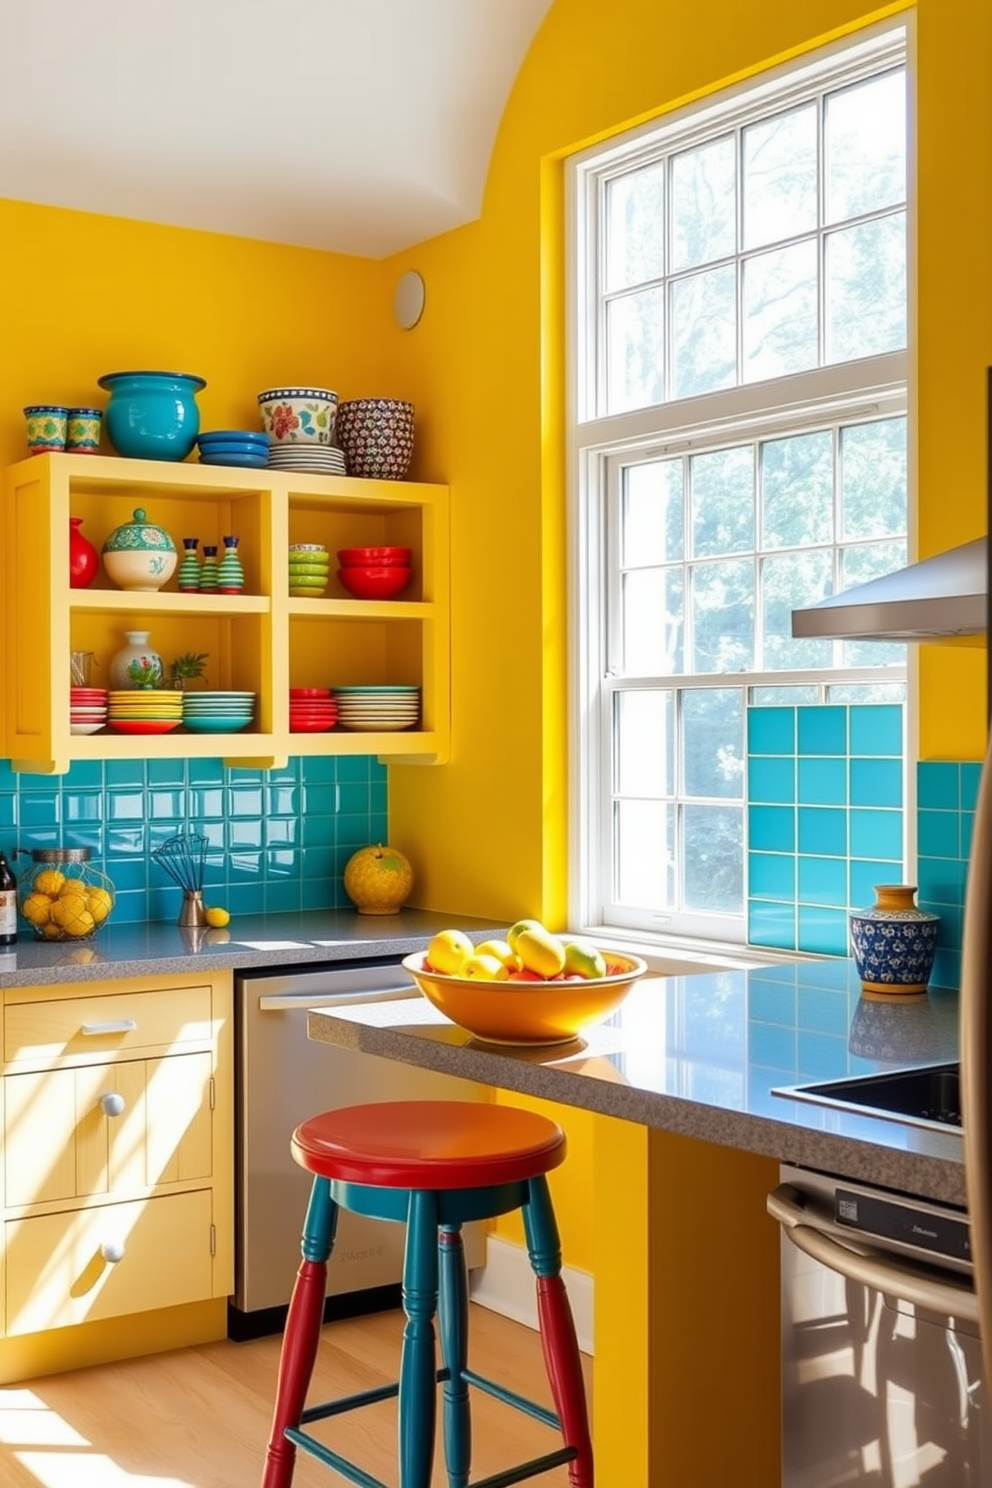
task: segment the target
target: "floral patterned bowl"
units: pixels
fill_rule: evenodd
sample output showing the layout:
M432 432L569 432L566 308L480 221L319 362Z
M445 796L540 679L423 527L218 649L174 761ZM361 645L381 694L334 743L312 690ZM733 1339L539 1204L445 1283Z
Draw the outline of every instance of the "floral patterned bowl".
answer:
M333 443L338 402L338 393L326 389L302 387L271 388L257 394L264 432L268 435L270 445L318 445L329 446Z
M402 480L406 475L412 455L414 442L414 405L398 399L372 398L344 402L339 405L336 431L337 441L344 453L348 475L357 477Z

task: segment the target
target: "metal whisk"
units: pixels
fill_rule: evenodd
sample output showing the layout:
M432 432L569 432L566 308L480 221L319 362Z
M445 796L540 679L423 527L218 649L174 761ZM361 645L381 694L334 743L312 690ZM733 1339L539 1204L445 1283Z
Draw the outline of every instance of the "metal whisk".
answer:
M201 926L206 924L202 895L208 840L199 833L187 831L169 838L152 851L151 855L183 890L183 899L178 920L179 926Z

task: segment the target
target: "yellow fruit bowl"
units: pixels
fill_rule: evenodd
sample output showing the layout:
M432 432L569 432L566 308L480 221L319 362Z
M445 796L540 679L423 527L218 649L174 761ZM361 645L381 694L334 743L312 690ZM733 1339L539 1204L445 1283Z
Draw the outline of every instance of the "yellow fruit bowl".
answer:
M544 1045L570 1042L583 1029L614 1013L634 984L648 970L645 962L637 957L604 950L608 974L600 979L534 981L492 981L441 974L424 968L425 953L410 954L401 962L428 1000L455 1023L485 1042L515 1045Z

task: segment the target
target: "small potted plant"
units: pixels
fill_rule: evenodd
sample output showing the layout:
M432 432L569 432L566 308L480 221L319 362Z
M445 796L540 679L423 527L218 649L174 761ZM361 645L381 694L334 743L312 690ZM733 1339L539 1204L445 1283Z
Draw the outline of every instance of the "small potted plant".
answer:
M210 653L195 653L189 652L176 657L172 662L170 668L170 679L172 687L180 691L185 691L187 683L203 676L206 662Z

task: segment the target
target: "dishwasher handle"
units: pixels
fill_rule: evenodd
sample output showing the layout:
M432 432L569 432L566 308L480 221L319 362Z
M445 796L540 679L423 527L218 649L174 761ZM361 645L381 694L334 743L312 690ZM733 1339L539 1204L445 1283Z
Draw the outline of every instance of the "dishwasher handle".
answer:
M783 1232L796 1247L826 1267L855 1282L892 1295L936 1313L977 1324L979 1320L978 1299L972 1287L966 1281L936 1280L932 1274L886 1252L870 1249L856 1250L829 1236L816 1226L816 1216L804 1206L802 1193L792 1185L782 1184L768 1196L766 1206L769 1213L781 1224Z
M329 993L318 993L294 992L262 995L258 1000L258 1006L261 1011L284 1011L288 1010L305 1011L312 1008L322 1008L368 1002L380 1002L422 995L414 982L410 981L369 989L359 989L352 991L339 990Z

